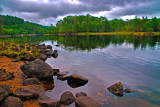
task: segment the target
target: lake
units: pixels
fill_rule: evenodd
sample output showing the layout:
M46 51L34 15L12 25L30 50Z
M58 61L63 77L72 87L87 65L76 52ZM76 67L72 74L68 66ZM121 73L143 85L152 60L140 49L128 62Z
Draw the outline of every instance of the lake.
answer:
M55 86L53 90L46 91L46 95L54 99L60 98L61 94L66 91L71 91L74 95L79 92L83 91L87 93L87 95L93 98L102 104L102 107L160 107L160 36L155 36L151 37L147 36L96 36L44 36L28 37L18 38L20 37L13 38L9 38L3 39L7 41L9 40L19 42L25 42L44 43L53 47L53 50L58 50L59 55L58 58L51 58L47 59L46 63L50 64L53 68L58 69L61 71L68 71L72 74L78 74L88 78L89 82L85 85L77 88L72 88L68 85L66 81L62 81L58 80L54 77ZM125 88L131 88L136 92L130 93L124 93L124 97L118 97L108 92L107 88L117 82L121 82ZM74 103L72 105L68 107L74 107ZM55 47L58 43L59 47Z

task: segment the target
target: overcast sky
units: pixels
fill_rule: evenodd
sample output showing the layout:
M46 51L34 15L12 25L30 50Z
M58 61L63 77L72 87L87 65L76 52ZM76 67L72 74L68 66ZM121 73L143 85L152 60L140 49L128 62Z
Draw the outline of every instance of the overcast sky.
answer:
M148 16L150 18L155 17L155 16L159 18L160 16L160 0L0 0L0 8L4 8L3 9L0 14L6 14L14 16L20 17L26 20L44 25L56 24L57 21L68 15L82 15L90 14L96 16L104 16L108 18L109 19L119 18L126 19L130 19L135 17L136 16L140 17L144 16Z

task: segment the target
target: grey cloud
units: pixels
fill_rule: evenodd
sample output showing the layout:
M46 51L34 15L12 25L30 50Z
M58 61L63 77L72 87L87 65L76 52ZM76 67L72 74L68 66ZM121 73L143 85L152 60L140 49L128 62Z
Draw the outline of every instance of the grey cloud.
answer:
M156 14L160 12L160 6L159 8L160 3L160 0L78 0L80 3L81 4L76 4L69 2L67 1L69 0L47 0L50 2L46 3L42 2L43 0L36 1L24 0L0 0L0 7L4 8L3 14L4 13L8 13L8 14L16 16L21 17L27 20L41 23L45 21L44 20L48 21L52 19L53 20L59 20L57 19L61 16L65 16L70 14L74 15L87 13L91 14L95 14L103 11L107 11L109 12L105 15L112 18L120 18L121 16L130 15L147 15ZM75 0L71 0L71 1L75 1ZM116 10L114 9L117 8Z

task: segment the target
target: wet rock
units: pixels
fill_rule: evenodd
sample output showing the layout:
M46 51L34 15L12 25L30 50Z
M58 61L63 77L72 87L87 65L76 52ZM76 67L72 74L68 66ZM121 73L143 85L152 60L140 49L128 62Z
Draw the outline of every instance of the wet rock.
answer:
M57 79L63 81L67 80L69 76L63 75L65 76L57 76Z
M79 92L81 93L77 93L76 96L77 97L83 96L87 96L88 95L84 92Z
M28 53L27 54L22 57L21 56L21 61L33 61L34 60L34 56Z
M60 72L59 69L53 69L54 73L54 75L56 75Z
M123 86L121 82L116 82L118 83L111 85L113 86L108 87L109 92L110 92L115 95L118 96L123 96Z
M7 46L10 46L10 43L7 42L3 45Z
M26 48L25 47L22 43L19 47L22 49Z
M72 87L73 88L74 88L85 85L87 82L88 84L88 79L82 76L75 74L72 75L67 78L67 81L68 85Z
M124 92L129 93L131 93L135 91L129 88L126 88L124 91Z
M52 49L52 46L51 45L47 45L46 48L48 49Z
M42 45L38 45L37 48L40 49L46 49L46 47L43 43Z
M15 58L19 55L15 53L12 53L7 56L7 57L11 58Z
M37 99L39 97L39 93L32 89L24 87L21 87L17 89L14 94L17 98L18 97L23 100L33 99Z
M43 88L45 91L50 90L52 90L54 87L54 80L46 80L48 81L45 80L40 81L42 82Z
M15 51L20 52L22 49L18 46L16 46Z
M51 57L52 53L52 50L45 50L44 54L48 56L46 57Z
M25 86L28 85L38 84L40 82L39 79L34 77L35 78L28 78L23 81L23 85Z
M12 92L9 88L9 87L5 85L1 85L0 88L0 102L6 98L8 96L12 94Z
M47 60L47 56L45 54L41 53L39 53L36 58L39 59L40 59L45 62Z
M30 46L26 47L28 52L29 51L31 50L31 47Z
M12 80L14 77L15 76L11 73L6 71L7 70L0 69L0 81Z
M60 100L61 104L63 104L67 106L73 103L75 99L75 98L71 92L67 91L65 92L61 95Z
M22 52L18 55L21 56L22 55L23 56L27 54L26 52Z
M5 89L8 93L9 95L13 94L9 87L6 85L0 85L0 89L1 88Z
M53 58L57 58L58 56L58 51L56 50L54 50L53 55L52 53Z
M96 102L95 100L90 97L86 96L79 96L81 97L77 97L75 100L76 107L101 107L100 103Z
M0 105L0 107L23 107L23 103L22 102L19 98L11 96L7 97Z
M48 64L39 59L37 59L31 62L28 62L23 65L20 67L21 69L24 73L26 75L29 77L36 77L40 79L53 79L54 72L52 67Z
M64 76L68 74L70 72L65 71L57 73L57 76Z
M43 100L39 102L39 105L42 107L60 107L60 102L57 100L52 100L54 99L50 100L52 99L48 100L44 100L43 102Z
M57 47L61 46L57 44L58 45L54 45Z
M13 59L12 62L18 62L20 60L17 58L15 59Z
M31 49L31 53L36 53L38 51L35 49Z

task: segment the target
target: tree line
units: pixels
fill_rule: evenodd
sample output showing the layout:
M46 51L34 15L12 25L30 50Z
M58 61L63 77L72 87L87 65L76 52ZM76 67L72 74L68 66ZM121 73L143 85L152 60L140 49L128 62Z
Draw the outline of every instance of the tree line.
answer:
M57 22L56 26L51 25L51 26L46 32L50 34L57 33L69 33L86 32L118 32L122 31L145 32L155 32L160 31L160 19L155 17L151 19L146 18L148 17L144 17L140 18L136 17L134 19L128 20L125 21L121 19L117 19L109 20L105 17L95 17L88 14L85 16L86 15L74 16L68 16Z
M0 15L0 34L3 35L1 34L10 35L25 34L41 34L45 33L46 29L44 26L38 24L25 21L24 20L24 19L16 17L5 15L7 16L3 15Z
M117 19L109 20L105 17L95 17L88 14L87 15L71 16L64 17L63 20L59 20L56 25L56 26L51 25L50 27L44 26L38 24L25 21L21 18L5 15L0 15L0 35L5 34L9 35L24 34L49 34L68 33L72 33L91 32L160 32L160 18L157 18L155 17L151 19L146 18L148 17L144 17L140 18L136 17L134 19L128 20Z

